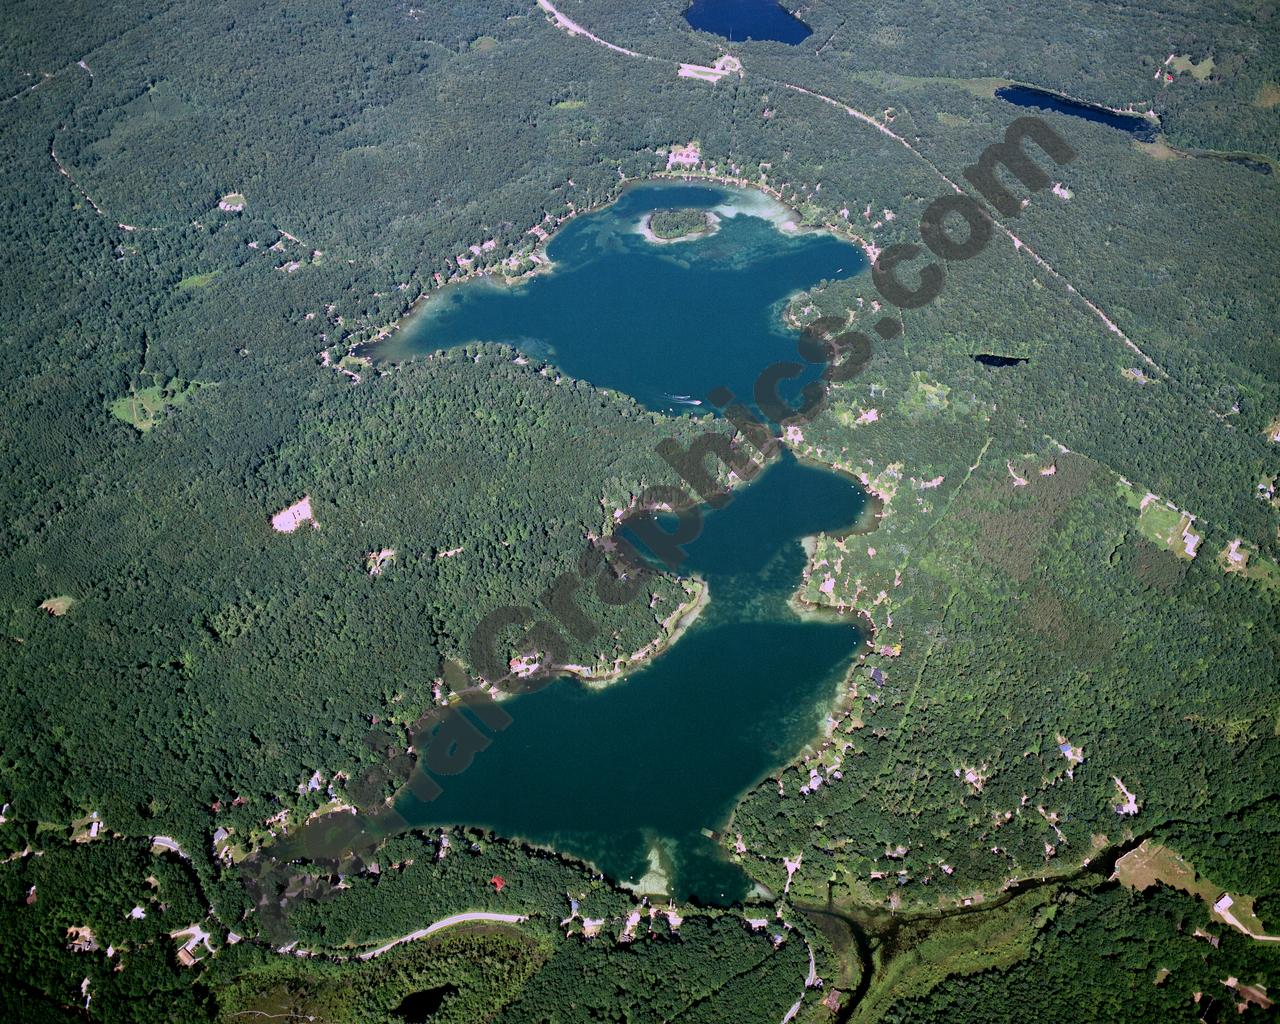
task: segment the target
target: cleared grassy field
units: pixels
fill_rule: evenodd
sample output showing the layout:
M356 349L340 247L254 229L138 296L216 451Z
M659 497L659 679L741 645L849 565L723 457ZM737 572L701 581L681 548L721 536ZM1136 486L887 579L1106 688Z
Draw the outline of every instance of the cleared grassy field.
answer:
M1212 56L1208 56L1196 64L1189 55L1177 55L1169 65L1177 73L1189 73L1198 81L1205 81L1214 70L1214 60Z
M39 608L56 617L60 617L66 614L75 603L75 599L69 596L63 595L59 595L47 599L40 604Z
M1123 480L1117 482L1117 491L1129 507L1139 511L1137 526L1140 533L1151 542L1168 550L1183 560L1190 561L1195 557L1194 551L1201 538L1192 528L1195 520L1189 513L1171 508L1158 496L1146 492ZM1188 553L1188 538L1192 541L1192 551Z
M1116 864L1115 877L1123 885L1143 891L1156 884L1162 884L1197 897L1212 907L1223 893L1222 887L1199 875L1193 866L1174 850L1147 840L1137 848L1119 859ZM1253 909L1254 897L1233 894L1229 912L1245 929L1256 934L1264 934L1263 926Z
M176 287L180 291L187 291L199 289L206 287L217 277L220 271L215 270L209 272L190 275L180 280Z
M204 386L198 382L185 382L175 379L165 384L131 389L130 394L114 400L107 405L108 411L114 416L144 433L152 429L163 416L166 409L179 407L184 404L192 394Z

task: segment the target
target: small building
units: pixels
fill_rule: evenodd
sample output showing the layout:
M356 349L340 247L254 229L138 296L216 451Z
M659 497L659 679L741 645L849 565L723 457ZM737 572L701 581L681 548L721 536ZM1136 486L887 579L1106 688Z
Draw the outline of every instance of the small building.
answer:
M96 951L99 947L91 928L87 926L73 926L68 928L66 934L72 940L68 947L72 952L84 953Z

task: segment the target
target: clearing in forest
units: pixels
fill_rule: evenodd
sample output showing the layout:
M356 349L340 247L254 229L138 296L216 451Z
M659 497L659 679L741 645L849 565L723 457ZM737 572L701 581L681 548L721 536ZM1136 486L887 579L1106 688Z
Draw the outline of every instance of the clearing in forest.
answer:
M1227 545L1218 555L1218 562L1223 571L1240 575L1259 584L1269 590L1280 590L1280 567L1272 560L1260 554L1255 547L1237 537Z
M1170 551L1178 557L1189 561L1195 558L1203 537L1192 529L1196 517L1172 506L1158 496L1149 492L1145 493L1122 479L1116 484L1121 497L1133 508L1138 510L1138 531L1153 543Z
M1224 922L1253 937L1263 937L1263 941L1277 941L1268 936L1253 909L1254 897L1228 894L1211 880L1204 878L1177 852L1148 839L1135 849L1117 860L1113 879L1140 892L1156 884L1162 884L1201 899L1211 907L1214 919Z
M166 409L184 404L192 394L205 385L199 382L185 382L176 377L165 384L157 384L143 388L131 387L130 394L109 402L107 408L112 415L142 432L148 432L163 416Z
M1135 141L1134 145L1145 154L1159 160L1171 160L1184 156L1160 140L1152 143Z
M1214 60L1212 56L1207 56L1197 64L1192 59L1189 55L1175 55L1169 66L1174 72L1191 74L1196 81L1205 81L1214 70Z
M309 496L305 496L274 515L271 520L272 526L277 532L286 533L292 533L305 522L310 521L314 529L319 529L319 523L315 520Z
M723 55L711 67L687 63L680 64L677 73L679 77L693 78L709 82L714 84L727 75L736 73L741 79L744 75L741 62L735 57L728 55Z
M907 418L917 420L931 414L940 412L950 405L949 395L951 390L949 386L940 382L931 381L923 371L913 371L910 390L899 404L900 409Z
M60 617L65 615L75 603L75 599L69 596L59 595L47 599L39 605L40 610L46 611L51 615L55 617Z
M176 287L178 291L187 291L200 289L208 286L220 274L219 269L208 272L189 275L178 282Z
M1201 538L1190 529L1194 520L1189 514L1153 501L1140 511L1138 525L1139 531L1150 540L1166 547L1178 557L1190 560L1194 558Z
M1138 847L1116 861L1115 878L1123 884L1140 892L1160 883L1206 899L1212 902L1221 891L1205 880L1197 880L1196 870L1180 855L1167 847L1146 840Z

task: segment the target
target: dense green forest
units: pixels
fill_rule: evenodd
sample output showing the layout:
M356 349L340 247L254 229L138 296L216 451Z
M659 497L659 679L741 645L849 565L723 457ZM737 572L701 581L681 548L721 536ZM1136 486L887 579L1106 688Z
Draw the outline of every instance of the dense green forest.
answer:
M896 1023L939 1021L1010 1022L1035 1018L1051 1022L1197 1019L1216 1000L1222 1020L1237 1012L1235 1004L1247 1002L1241 991L1275 976L1276 952L1233 933L1197 935L1204 918L1186 897L1165 892L1138 901L1115 887L1066 893L1042 915L1043 923L1032 942L1029 957L1010 966L955 975L926 994L896 1002L879 1019ZM1255 996L1249 1008L1253 1017L1263 1011ZM1226 976L1238 979L1232 988L1221 983ZM1199 1001L1187 998L1188 991L1201 993Z
M807 3L805 44L735 43L688 29L680 0L637 6L566 0L558 8L620 51L558 29L532 0L425 6L318 0L275 7L169 4L11 3L3 36L2 432L0 738L0 1001L13 1020L200 1020L295 1012L329 1021L730 1020L827 1020L836 1006L857 1021L1196 1019L1192 993L1266 1012L1220 979L1277 990L1275 953L1168 885L1137 893L1085 865L1153 836L1280 934L1277 677L1280 517L1260 484L1277 472L1277 175L1198 151L1280 157L1275 10L1252 2L1125 9L1086 1L1018 6ZM1108 106L1155 110L1163 136L1153 145L1061 113L1042 115L1078 152L1028 204L978 259L949 263L943 295L917 311L791 443L803 457L862 476L884 505L874 533L816 539L802 599L870 619L874 652L852 671L827 740L745 796L724 836L726 849L767 889L759 905L721 910L651 907L586 866L499 836L453 830L371 837L336 862L281 853L303 820L346 802L376 806L412 768L413 723L463 676L475 627L494 606L538 605L644 486L673 479L656 445L721 426L662 415L498 345L470 346L400 366L370 366L362 348L451 278L532 267L536 233L612 199L626 180L666 172L670 148L698 141L705 172L766 185L810 225L827 224L880 246L917 241L921 214L1021 112L993 95L1002 82L1024 82ZM566 651L583 662L650 642L662 615L582 594L603 635ZM868 274L794 297L791 324L829 316L867 330L884 302ZM461 911L525 917L468 923L365 961L346 959ZM745 67L713 84L676 75L678 62L710 63L728 51ZM306 497L311 518L282 533L271 518ZM814 908L861 921L867 949ZM206 930L188 968L173 931ZM1235 540L1251 550L1251 573L1226 570ZM646 585L670 606L679 583L655 574Z

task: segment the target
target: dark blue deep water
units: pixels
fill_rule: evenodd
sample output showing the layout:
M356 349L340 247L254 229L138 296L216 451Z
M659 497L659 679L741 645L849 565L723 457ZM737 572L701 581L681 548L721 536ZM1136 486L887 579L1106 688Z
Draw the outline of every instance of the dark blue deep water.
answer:
M1147 142L1154 141L1159 133L1159 126L1148 119L1140 116L1115 113L1097 106L1068 99L1057 94L1030 87L1016 85L1001 88L996 91L996 96L1017 106L1053 111L1097 123L1129 133L1140 141Z
M684 17L694 29L718 34L733 41L750 40L772 40L794 45L811 35L810 27L786 10L775 0L694 0Z

